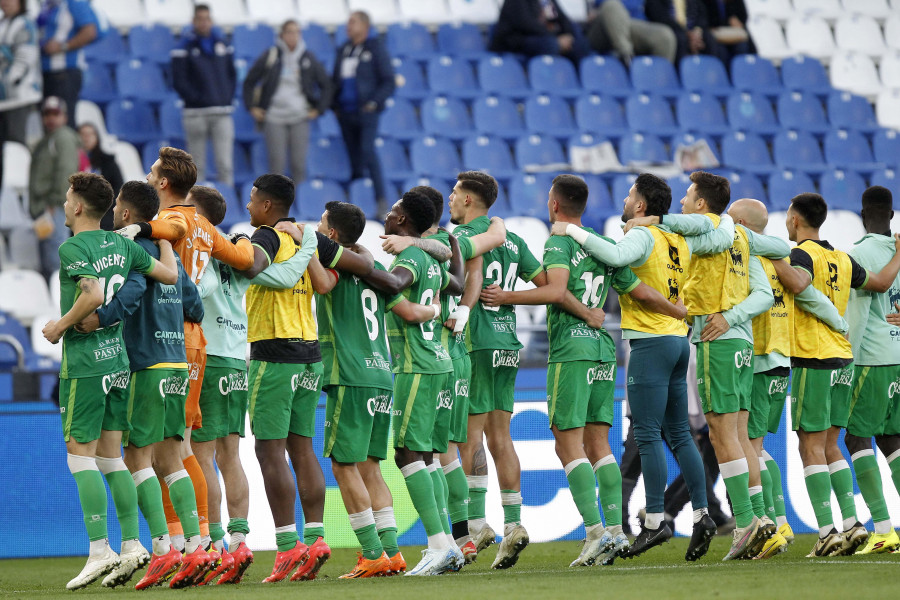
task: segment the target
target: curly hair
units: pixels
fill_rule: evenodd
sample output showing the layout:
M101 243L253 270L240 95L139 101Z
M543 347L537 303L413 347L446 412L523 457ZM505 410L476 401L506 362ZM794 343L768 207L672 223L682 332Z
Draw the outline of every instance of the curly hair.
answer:
M417 234L421 234L430 228L434 221L434 208L430 199L424 194L413 191L405 192L400 202L400 206L408 220Z
M112 186L107 180L100 175L86 172L78 172L69 176L68 181L74 193L82 200L86 207L88 215L95 218L102 218L113 204L114 198Z
M435 212L434 225L438 224L443 213L444 201L443 196L439 191L432 187L423 185L412 187L409 191L423 194L431 201Z
M660 216L667 215L671 206L672 198L671 189L666 181L650 173L640 173L635 180L635 191L643 197L647 206L645 214L649 216Z

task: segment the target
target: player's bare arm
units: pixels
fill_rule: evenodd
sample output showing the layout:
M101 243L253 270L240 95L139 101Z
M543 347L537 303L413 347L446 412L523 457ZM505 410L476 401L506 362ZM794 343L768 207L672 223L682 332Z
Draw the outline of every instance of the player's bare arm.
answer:
M390 235L381 235L380 238L385 240L382 244L382 249L389 254L396 255L411 246L420 248L436 260L441 263L448 261L451 257L451 250L444 244L437 240L426 238L420 238L408 236Z
M539 286L533 289L517 291L505 291L494 283L481 291L481 301L487 306L491 307L509 304L519 304L536 305L553 304L560 305L564 302L569 276L569 269L553 268L540 274L532 280ZM546 278L546 285L543 279L544 274Z
M333 271L325 268L318 259L317 257L313 257L310 261L307 267L307 272L315 292L322 295L329 293L334 288L338 281L338 275Z
M102 305L104 300L103 290L98 280L93 278L80 278L77 285L80 292L71 309L58 320L51 320L44 326L42 333L47 340L54 344L58 343L65 331L74 326Z
M809 273L802 269L793 267L785 260L773 260L772 263L781 282L786 290L795 295L800 293L811 284L811 279Z
M160 259L153 262L153 267L147 274L149 277L166 285L176 285L178 278L178 267L172 246L167 240L162 239L157 241L160 251Z
M390 271L373 270L367 275L362 277L367 283L381 292L393 295L400 293L413 283L413 273L408 269L399 266Z
M464 266L457 239L450 233L448 237L451 253L449 272L449 282L443 291L449 295L457 296L463 293L465 286L465 275Z
M884 268L877 273L870 273L867 282L863 287L867 290L879 293L883 293L887 291L895 280L900 269L900 234L895 234L894 238L895 244L895 254Z
M364 278L370 274L376 272L374 269L374 259L370 252L365 248L361 246L355 246L355 250L346 248L345 247L335 266L338 269Z
M440 313L440 306L439 297L436 296L436 302L431 304L426 305L414 303L404 299L392 307L391 311L407 323L413 325L427 322L439 317Z
M680 297L676 303L672 303L653 287L641 282L638 286L629 292L629 295L648 309L675 319L680 320L687 318L687 310L681 298Z

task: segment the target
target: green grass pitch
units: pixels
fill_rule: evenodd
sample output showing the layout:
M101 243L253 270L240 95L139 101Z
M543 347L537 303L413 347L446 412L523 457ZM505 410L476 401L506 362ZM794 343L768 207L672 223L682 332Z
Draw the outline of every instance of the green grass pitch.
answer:
M485 550L479 560L459 573L427 578L398 577L351 581L337 580L355 564L355 551L337 548L315 582L260 584L260 580L270 572L274 558L274 552L259 552L240 586L217 586L176 591L161 587L138 593L132 588L139 575L126 587L108 591L97 583L76 592L66 592L64 585L83 567L84 558L67 558L0 561L0 596L7 598L70 598L108 594L139 594L156 597L163 595L185 599L267 598L273 600L303 596L317 600L415 600L445 598L612 598L649 598L653 600L684 598L826 598L894 596L900 579L900 556L890 554L861 557L810 559L804 557L814 543L814 536L799 536L787 552L767 561L720 562L728 548L731 536L714 538L709 554L696 564L683 561L687 538L678 538L634 560L619 560L611 567L570 568L566 565L579 554L581 542L532 543L523 553L517 565L508 571L494 572L489 567L496 553L495 546ZM416 563L420 548L407 547L403 552L411 566Z

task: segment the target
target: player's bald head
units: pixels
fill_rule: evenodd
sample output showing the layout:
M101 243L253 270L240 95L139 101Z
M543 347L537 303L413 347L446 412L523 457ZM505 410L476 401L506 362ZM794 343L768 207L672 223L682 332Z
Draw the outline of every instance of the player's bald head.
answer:
M765 204L759 200L747 198L743 198L733 202L728 211L734 222L742 224L751 230L757 233L762 233L766 226L768 221L768 213Z

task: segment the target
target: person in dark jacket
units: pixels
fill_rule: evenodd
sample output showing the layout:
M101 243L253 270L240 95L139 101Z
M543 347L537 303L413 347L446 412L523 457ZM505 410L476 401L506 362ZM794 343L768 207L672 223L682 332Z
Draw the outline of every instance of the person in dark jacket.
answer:
M193 156L198 172L197 181L206 181L207 160L206 153L207 139L212 140L218 182L233 186L233 157L234 137L233 106L232 101L236 87L236 73L233 61L233 50L219 30L214 28L209 7L199 3L194 8L193 29L184 36L180 46L171 52L171 62L174 88L184 103L183 120L188 152Z
M592 51L578 26L574 25L555 0L504 0L489 48L493 52L514 52L529 56L546 55L563 55L577 64Z
M718 57L728 68L729 64L729 55L726 49L718 43L712 32L704 0L682 0L678 3L671 0L645 0L644 7L648 21L668 25L675 34L678 42L676 64L686 55L706 54Z
M103 151L100 144L99 136L96 126L92 123L84 123L77 128L83 150L87 156L90 163L90 171L99 174L109 182L113 189L114 196L117 197L124 182L122 174L114 156ZM101 228L108 231L114 230L113 207L110 208L101 220Z
M351 164L353 179L363 178L367 172L373 183L379 210L387 208L384 183L379 160L375 148L379 118L387 99L393 94L395 87L394 74L389 55L378 39L369 37L370 20L367 12L355 11L349 17L347 27L348 41L337 50L333 77L335 85L334 107Z
M286 158L290 150L291 164L290 175L297 185L305 179L306 160L309 137L309 123L329 109L333 98L333 84L321 63L303 42L298 21L288 20L281 27L280 37L275 46L262 53L250 69L243 85L243 101L257 123L262 127L267 144L269 172L285 174Z

